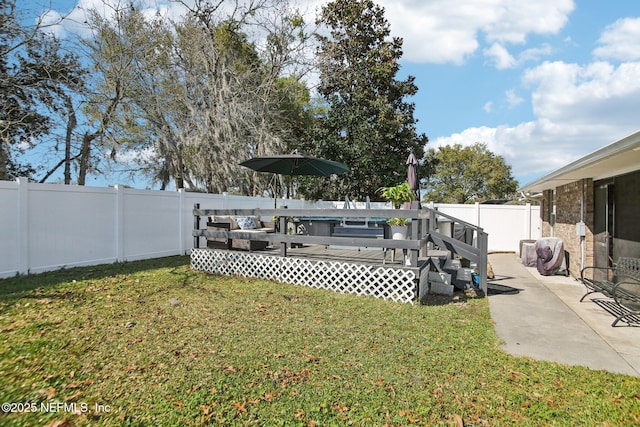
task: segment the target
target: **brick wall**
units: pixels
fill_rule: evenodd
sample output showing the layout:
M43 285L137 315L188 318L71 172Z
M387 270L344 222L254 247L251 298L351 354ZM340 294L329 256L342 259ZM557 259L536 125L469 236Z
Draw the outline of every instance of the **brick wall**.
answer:
M581 203L584 196L584 221L586 225L586 235L584 239L585 253L585 266L594 265L594 239L593 235L594 217L594 196L593 181L589 178L556 188L555 202L556 206L556 217L554 229L554 236L563 239L564 250L568 252L569 262L569 269L572 276L578 277L580 273L582 257L581 247L582 241L581 237L576 235L576 223L581 221Z
M551 222L552 200L552 190L545 190L543 193L543 197L541 203L541 207L540 212L542 223L542 237L553 237Z

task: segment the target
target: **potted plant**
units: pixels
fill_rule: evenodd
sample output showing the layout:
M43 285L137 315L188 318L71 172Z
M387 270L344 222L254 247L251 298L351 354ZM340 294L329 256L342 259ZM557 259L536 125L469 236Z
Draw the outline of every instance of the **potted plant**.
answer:
M391 187L383 187L379 190L381 195L393 204L394 209L400 209L403 204L414 200L414 194L407 182ZM386 221L391 227L392 238L397 240L406 238L408 218L391 218Z

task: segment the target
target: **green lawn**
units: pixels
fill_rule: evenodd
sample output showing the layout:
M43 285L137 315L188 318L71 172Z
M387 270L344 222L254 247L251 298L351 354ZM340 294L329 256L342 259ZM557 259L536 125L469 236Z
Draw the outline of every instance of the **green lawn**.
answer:
M436 299L429 305L408 305L251 279L214 276L191 270L187 256L155 260L67 270L0 281L0 402L14 404L8 409L34 412L0 413L0 425L189 425L212 424L235 425L460 425L475 426L572 425L615 426L640 424L640 378L513 357L500 350L485 298Z

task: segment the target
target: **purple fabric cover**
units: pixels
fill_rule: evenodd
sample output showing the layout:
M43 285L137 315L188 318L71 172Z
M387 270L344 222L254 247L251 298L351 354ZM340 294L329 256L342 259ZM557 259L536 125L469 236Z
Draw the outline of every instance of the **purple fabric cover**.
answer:
M549 262L552 258L553 257L553 253L550 247L548 246L544 246L542 247L538 247L536 250L537 255L538 259L540 259L545 263Z
M536 240L536 251L537 257L536 268L540 274L546 276L559 274L568 275L565 252L563 246L562 239L556 238L544 238Z

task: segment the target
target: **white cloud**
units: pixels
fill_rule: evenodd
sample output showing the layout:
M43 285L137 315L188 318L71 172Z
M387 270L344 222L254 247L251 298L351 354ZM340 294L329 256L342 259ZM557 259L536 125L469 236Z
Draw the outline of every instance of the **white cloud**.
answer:
M510 54L504 46L498 43L493 43L490 48L484 50L484 55L490 59L494 64L496 68L500 70L504 69L513 68L517 63L516 59Z
M115 161L121 164L134 166L150 162L157 156L157 152L155 147L146 147L139 150L129 150L117 151ZM107 158L111 157L111 152L104 152L103 155Z
M546 62L524 73L524 82L535 87L532 96L533 107L536 116L569 126L591 126L595 123L607 123L625 126L638 123L637 112L640 107L640 62L623 63L617 67L605 62L598 62L582 66L560 62Z
M640 18L627 18L619 20L607 27L601 36L598 41L602 46L595 49L593 53L595 57L603 59L612 59L624 61L634 61L640 59Z
M534 2L503 0L457 0L454 5L448 0L432 0L428 1L416 0L382 0L393 34L404 38L404 58L410 61L417 62L451 63L460 64L477 51L480 46L480 38L503 45L507 43L524 43L530 34L555 34L562 29L575 6L573 0L539 0Z
M552 53L551 45L545 44L540 47L526 49L519 53L517 58L510 54L508 50L501 43L493 43L491 46L483 51L484 56L488 58L490 63L494 65L496 69L501 70L514 68L526 62L534 61L538 61L542 56L546 56Z
M568 20L568 16L575 7L573 0L549 0L527 1L506 1L499 1L496 6L500 11L498 17L481 29L486 33L488 41L494 41L514 43L524 43L529 34L555 34L562 29Z
M482 0L466 4L458 4L453 8L450 2L443 0L424 2L418 0L390 1L382 1L385 8L387 18L390 23L392 34L403 38L404 58L410 61L443 63L450 62L461 64L465 58L477 50L479 43L477 39L477 33L480 27L487 24L491 21L491 10L496 10L493 6L486 3L495 3L495 0ZM477 13L483 9L487 10L483 13Z
M486 103L485 103L483 107L483 110L488 113L491 113L493 107L493 103L490 101Z
M537 61L544 56L550 55L553 51L552 47L548 44L544 44L539 47L527 49L521 52L518 56L518 62L521 63L533 61Z
M524 99L516 95L515 90L511 89L512 90L509 90L505 93L506 97L506 101L509 107L512 108L524 102Z

